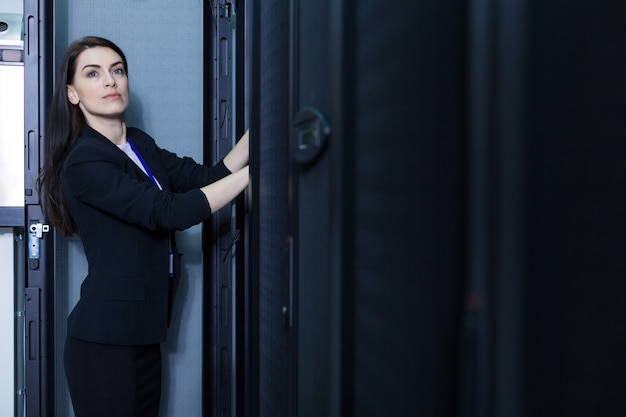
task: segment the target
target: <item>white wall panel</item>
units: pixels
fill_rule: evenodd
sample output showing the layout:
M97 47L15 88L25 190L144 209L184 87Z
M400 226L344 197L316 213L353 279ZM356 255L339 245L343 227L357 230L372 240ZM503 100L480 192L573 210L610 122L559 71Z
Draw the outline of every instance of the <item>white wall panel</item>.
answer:
M20 65L8 65L0 63L0 207L24 207L24 67Z
M6 13L22 13L23 7L23 2L19 0L0 0L0 11Z
M14 237L12 228L0 228L0 416L14 416L15 386L15 318L14 291L15 287L14 258Z

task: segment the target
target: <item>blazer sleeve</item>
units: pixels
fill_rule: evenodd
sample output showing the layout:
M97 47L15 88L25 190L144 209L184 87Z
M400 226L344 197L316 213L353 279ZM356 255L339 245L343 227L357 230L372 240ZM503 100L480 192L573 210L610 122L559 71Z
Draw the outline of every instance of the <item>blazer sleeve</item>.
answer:
M64 162L63 185L70 207L72 199L80 203L73 205L79 207L72 215L81 214L80 205L89 206L130 223L136 224L148 229L183 230L210 218L211 209L205 196L198 188L177 186L177 189L187 189L183 192L161 191L150 182L136 176L134 163L122 152L112 144L96 140L80 138ZM192 181L185 185L192 186Z
M231 173L221 161L213 167L199 164L189 157L179 157L174 153L158 147L153 138L141 130L134 128L129 128L129 136L135 145L139 148L139 152L143 155L151 169L164 169L160 177L158 172L153 172L157 178L167 179L167 188L175 192L185 192L197 188L203 187L220 179Z

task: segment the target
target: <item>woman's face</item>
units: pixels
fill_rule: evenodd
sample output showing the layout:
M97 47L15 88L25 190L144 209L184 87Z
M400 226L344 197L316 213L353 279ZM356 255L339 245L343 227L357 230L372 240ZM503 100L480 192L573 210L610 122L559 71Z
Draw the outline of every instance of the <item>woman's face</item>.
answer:
M80 107L88 124L92 124L98 118L101 122L105 119L123 120L125 111L128 107L129 99L128 81L122 58L113 50L107 47L93 47L82 51L76 60L76 71L73 78L73 82L67 86L67 93L68 99L71 103Z

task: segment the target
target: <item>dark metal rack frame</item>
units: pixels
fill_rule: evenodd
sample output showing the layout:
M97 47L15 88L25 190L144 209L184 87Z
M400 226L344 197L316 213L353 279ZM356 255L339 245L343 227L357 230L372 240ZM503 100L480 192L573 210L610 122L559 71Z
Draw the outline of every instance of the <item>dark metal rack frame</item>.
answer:
M247 415L248 376L246 363L248 356L246 339L248 332L246 239L247 230L246 199L243 194L232 207L227 207L214 214L214 219L204 225L203 233L205 286L204 291L204 386L203 411L205 416ZM205 122L204 161L209 165L216 163L223 158L232 147L233 142L244 133L246 124L246 71L245 2L220 0L205 4L204 61L205 74L204 93L205 99L204 118Z
M51 92L52 32L53 2L38 0L24 0L24 57L25 77L24 103L25 109L24 120L25 168L24 174L25 200L23 223L28 238L24 239L26 257L25 268L25 388L25 409L27 417L50 416L54 415L54 396L55 392L54 377L54 339L53 284L54 273L53 240L53 232L45 232L47 223L42 203L43 197L37 189L37 180L44 156L46 106ZM38 244L39 250L38 255L31 250L34 243Z

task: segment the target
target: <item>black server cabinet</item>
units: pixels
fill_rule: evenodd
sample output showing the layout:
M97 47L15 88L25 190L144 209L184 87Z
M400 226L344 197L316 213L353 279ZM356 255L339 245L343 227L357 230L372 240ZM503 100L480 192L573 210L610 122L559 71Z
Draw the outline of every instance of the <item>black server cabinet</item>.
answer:
M626 348L623 237L624 186L626 178L623 164L625 121L619 112L626 100L625 58L622 51L626 36L623 3L616 1L593 3L573 2L565 9L556 1L476 1L468 9L469 172L468 193L468 306L466 310L465 371L463 412L467 416L623 416L624 375L626 364L621 354Z
M293 329L289 326L290 307L290 284L289 196L288 187L290 163L288 144L290 118L289 91L289 27L290 3L274 0L249 2L248 12L250 16L250 111L251 147L250 151L251 175L251 200L249 254L250 368L249 416L292 416L293 382Z
M626 408L621 400L626 393L626 360L622 354L626 349L626 299L624 246L626 166L624 162L626 123L623 113L626 103L626 59L622 46L626 44L625 9L620 1L575 2L563 11L557 1L532 1L528 6L527 42L528 46L525 166L526 171L525 206L525 273L523 307L524 415L553 416L624 415Z
M624 199L624 119L621 113L626 95L624 8L620 1L570 3L565 10L555 1L493 0L385 3L370 1L313 2L293 0L287 13L273 2L254 2L251 125L260 136L253 146L253 195L251 271L258 274L256 293L258 318L254 405L260 415L429 415L448 416L623 415L625 329L623 225Z
M456 1L422 2L400 1L389 8L387 4L373 1L347 1L331 7L331 28L332 62L343 63L332 72L332 137L330 141L333 192L329 193L334 222L331 281L335 287L340 326L330 343L339 343L339 367L333 370L340 391L332 393L331 412L333 416L420 415L453 416L458 414L459 351L462 298L465 282L465 203L466 101L465 3ZM338 186L336 175L343 175Z
M440 2L423 8L416 2L384 3L369 1L291 1L287 12L275 2L254 2L251 127L260 136L253 143L253 202L250 270L258 274L258 313L257 392L254 406L260 416L454 415L457 409L462 288L464 284L464 173L465 161L464 6L456 2Z

